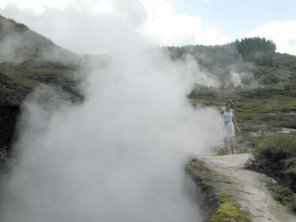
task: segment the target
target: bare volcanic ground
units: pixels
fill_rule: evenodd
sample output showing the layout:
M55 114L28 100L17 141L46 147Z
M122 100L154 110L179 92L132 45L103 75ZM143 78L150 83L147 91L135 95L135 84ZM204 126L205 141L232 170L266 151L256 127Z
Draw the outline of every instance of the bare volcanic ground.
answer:
M218 175L222 175L230 179L234 183L228 183L223 185L227 186L227 190L231 190L231 192L243 209L249 211L252 217L252 221L257 222L296 222L296 216L282 205L274 200L269 190L266 188L266 183L272 179L258 173L245 169L244 168L244 164L251 155L247 154L233 154L235 155L213 156L198 157L199 159L204 161L209 169L213 171Z

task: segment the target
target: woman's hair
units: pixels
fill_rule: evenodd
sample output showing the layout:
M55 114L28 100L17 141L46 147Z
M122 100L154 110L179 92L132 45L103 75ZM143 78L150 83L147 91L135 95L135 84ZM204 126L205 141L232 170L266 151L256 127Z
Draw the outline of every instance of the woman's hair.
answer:
M227 100L225 104L225 105L230 104L230 106L233 110L234 106L233 101L231 100Z

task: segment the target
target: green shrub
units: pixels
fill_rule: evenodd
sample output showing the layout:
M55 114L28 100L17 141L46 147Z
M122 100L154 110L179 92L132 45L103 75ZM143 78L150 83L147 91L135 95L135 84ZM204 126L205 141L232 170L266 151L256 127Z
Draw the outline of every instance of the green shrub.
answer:
M246 168L258 171L259 172L264 173L276 179L279 182L276 184L270 184L269 187L275 199L288 206L294 211L296 212L296 200L295 196L296 190L296 139L295 135L291 134L279 134L269 138L267 138L260 143L255 150L254 155L255 159L250 161L246 163Z
M258 146L254 153L256 158L276 158L277 162L281 161L282 160L294 157L296 157L296 139L295 135L287 134L278 134L270 138L268 138L262 141Z

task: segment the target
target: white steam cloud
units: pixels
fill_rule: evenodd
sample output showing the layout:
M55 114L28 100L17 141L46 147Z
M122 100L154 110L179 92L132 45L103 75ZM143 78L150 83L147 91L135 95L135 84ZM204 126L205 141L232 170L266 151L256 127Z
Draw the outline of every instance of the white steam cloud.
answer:
M230 83L235 87L239 87L246 88L244 87L251 88L256 88L260 85L259 84L254 78L252 73L248 72L238 72L233 70L233 71L230 72Z
M117 26L119 32L116 32L112 26L112 20L102 23L104 17L114 16L121 20L126 20L130 26L134 26L140 34L144 36L151 44L164 45L162 46L171 45L205 44L207 45L218 44L223 44L231 41L222 34L218 28L208 24L198 16L191 16L180 13L177 9L173 0L83 0L85 1L77 0L12 0L0 2L0 14L26 24L36 31L48 37L59 45L78 53L97 53L101 51L104 46L103 42L98 44L92 44L97 39L103 40L103 33L108 32L110 28L114 35L109 37L117 41L120 37L121 27Z
M19 46L23 44L21 41L21 36L17 34L13 34L15 35L11 35L8 37L2 39L4 40L0 40L0 46L1 44L0 51L0 63L4 62L19 63L23 61L23 58L17 55L16 51Z
M180 73L188 79L192 83L205 86L218 88L219 86L220 88L220 83L217 77L209 72L207 71L203 71L201 70L197 60L191 55L190 54L186 54L182 56L182 60L176 62L180 63L179 66L179 73Z
M204 109L194 110L185 97L192 85L191 71L185 68L188 64L173 64L166 55L155 49L148 49L144 42L136 33L129 22L120 22L113 20L113 27L121 30L120 38L115 43L110 32L102 33L102 38L109 53L110 63L104 68L91 70L83 84L85 99L82 104L70 104L66 95L49 88L39 88L25 101L23 114L20 123L20 136L15 148L19 153L11 174L7 180L1 211L1 222L63 222L67 221L76 222L86 221L91 222L103 221L108 222L144 222L149 221L178 222L183 221L190 222L203 221L203 214L199 208L198 197L193 184L184 174L184 165L188 155L207 152L222 139L222 126L219 113L212 109ZM100 38L96 39L100 45Z

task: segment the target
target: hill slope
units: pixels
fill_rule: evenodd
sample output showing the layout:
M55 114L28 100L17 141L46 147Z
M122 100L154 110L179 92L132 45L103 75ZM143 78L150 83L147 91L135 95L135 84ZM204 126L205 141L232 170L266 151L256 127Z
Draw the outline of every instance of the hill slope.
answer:
M7 149L11 141L16 123L16 119L20 109L19 106L26 96L30 92L41 83L52 84L62 88L67 91L77 96L75 89L75 82L72 74L80 70L82 57L55 45L52 41L32 31L24 25L0 16L0 117L0 150Z
M274 52L275 48L268 50L266 50L270 43L264 39L256 38L250 38L223 45L210 46L196 45L192 46L192 45L180 47L170 47L166 48L174 60L184 60L188 55L194 58L200 66L201 70L206 72L213 78L218 79L221 84L221 88L237 87L245 87L264 86L282 88L296 88L296 56ZM252 47L252 51L248 51L247 54L239 50L242 44L246 48ZM254 44L249 45L249 41Z

